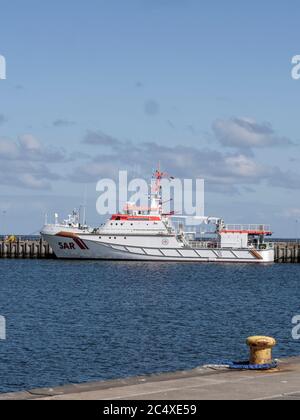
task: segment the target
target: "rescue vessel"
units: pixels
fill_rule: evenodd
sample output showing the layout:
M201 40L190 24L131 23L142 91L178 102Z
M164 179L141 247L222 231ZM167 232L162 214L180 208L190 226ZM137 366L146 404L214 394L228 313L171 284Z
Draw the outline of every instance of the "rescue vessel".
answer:
M272 235L270 227L262 224L254 225L227 225L222 218L214 217L194 217L194 222L213 226L214 237L208 241L198 238L196 233L185 231L183 222L176 228L175 219L188 219L184 216L178 216L173 213L165 214L163 209L161 181L165 174L157 170L154 177L151 199L151 204L149 208L141 208L131 204L126 205L123 212L114 215L101 227L93 228L81 223L78 212L74 211L67 219L60 223L56 214L54 224L45 224L41 232L42 238L49 243L57 258L66 259L126 260L147 261L204 262L253 263L274 263L274 245L266 240Z

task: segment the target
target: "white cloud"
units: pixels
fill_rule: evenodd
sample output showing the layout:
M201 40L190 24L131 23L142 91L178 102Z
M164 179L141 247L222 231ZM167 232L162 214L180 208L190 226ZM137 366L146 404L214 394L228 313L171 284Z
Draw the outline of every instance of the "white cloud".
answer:
M40 151L42 150L42 146L39 140L34 137L34 136L30 134L25 134L27 135L24 135L19 138L20 147L27 151Z
M19 181L20 185L26 188L42 190L47 190L51 189L51 184L47 181L43 179L38 178L34 175L29 173L26 173L19 177Z
M236 151L225 151L185 146L163 146L156 143L134 143L120 140L98 131L88 131L82 143L93 145L99 152L91 156L71 153L67 156L64 151L51 149L31 134L25 134L16 141L0 137L0 185L11 185L25 188L42 189L50 188L52 182L61 179L59 175L49 169L51 164L63 163L68 164L80 158L83 163L77 167L72 166L71 173L66 178L73 182L95 182L102 178L115 178L120 169L126 169L132 174L137 175L137 163L142 169L138 176L149 177L155 168L156 163L160 161L162 165L170 174L177 177L204 178L207 182L209 191L232 193L242 191L247 187L264 183L273 187L294 190L300 190L299 175L291 171L284 171L268 162L265 166L251 155L248 148L240 148ZM256 140L260 136L269 136L273 131L269 126L261 126L254 131ZM248 132L247 145L254 144ZM253 121L243 120L245 124L254 125Z
M253 160L253 159L241 154L238 155L225 157L224 161L225 165L233 175L244 178L256 178L259 176L266 176L266 168L262 165L260 165Z
M101 131L88 131L83 140L83 143L88 145L95 146L115 146L120 144L121 142L117 139L104 133Z
M19 153L19 149L16 143L6 139L0 139L0 159L15 159L19 158L20 154Z
M111 149L111 153L99 155L79 167L75 168L70 178L74 182L94 182L103 177L115 177L119 169L133 168L138 162L143 170L142 176L149 176L153 171L156 162L160 161L162 165L170 174L178 177L203 178L207 181L208 190L220 192L238 192L238 186L258 185L264 182L271 186L289 189L300 189L298 173L286 172L275 166L261 164L253 157L246 153L239 152L231 153L226 153L210 149L199 149L194 147L180 146L169 147L159 145L155 143L131 144L119 141Z
M7 139L0 139L0 185L8 185L22 188L37 189L42 190L51 188L51 181L60 179L60 176L52 172L48 167L49 163L63 162L65 159L64 153L59 151L53 151L46 147L36 138L29 133L20 137L17 142Z
M60 150L54 150L47 147L42 144L37 138L30 134L26 134L19 137L18 141L13 141L9 139L5 138L0 138L0 159L5 159L16 160L21 159L25 161L56 162L60 162L65 161L66 157L64 152Z
M246 118L233 118L228 120L220 119L216 120L213 124L213 130L218 140L223 146L243 149L252 148L262 148L278 146L289 146L293 144L291 140L285 137L278 136L270 124L266 123L259 123L252 119Z
M23 162L18 160L16 161L0 161L0 185L14 186L15 187L30 189L36 189L47 190L51 189L51 181L59 180L60 176L50 171L48 167L45 165L34 162Z

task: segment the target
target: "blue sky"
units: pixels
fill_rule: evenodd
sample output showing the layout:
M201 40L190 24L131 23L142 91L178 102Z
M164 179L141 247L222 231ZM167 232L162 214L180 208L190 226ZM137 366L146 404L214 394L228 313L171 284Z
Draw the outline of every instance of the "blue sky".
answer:
M224 216L228 222L272 223L276 236L295 236L296 219L300 219L300 149L299 109L300 95L300 82L291 78L291 58L300 53L299 28L300 4L295 1L260 2L177 0L104 0L42 2L35 0L5 2L0 0L0 52L7 60L7 79L0 82L0 232L33 233L42 225L45 212L64 212L81 203L87 189L90 223L97 224L95 184L100 177L113 176L118 169L132 169L148 178L159 159L165 168L175 176L204 177L207 182L206 206L209 214Z

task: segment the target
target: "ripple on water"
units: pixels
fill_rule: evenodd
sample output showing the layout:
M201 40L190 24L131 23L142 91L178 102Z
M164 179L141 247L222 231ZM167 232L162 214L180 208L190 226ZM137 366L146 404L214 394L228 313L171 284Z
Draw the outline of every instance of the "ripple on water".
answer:
M274 336L280 341L274 355L300 355L300 343L291 339L292 317L300 312L300 265L288 265L254 266L246 265L135 263L87 262L12 260L0 260L0 314L7 318L7 341L0 341L0 391L5 392L38 387L122 377L150 373L193 368L212 360L225 358L240 359L248 354L243 339L252 334L266 334Z

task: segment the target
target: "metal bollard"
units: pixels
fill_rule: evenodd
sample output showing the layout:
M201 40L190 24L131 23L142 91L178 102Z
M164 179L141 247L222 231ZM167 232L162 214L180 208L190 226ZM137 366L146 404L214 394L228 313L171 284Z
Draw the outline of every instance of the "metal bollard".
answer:
M247 344L250 348L250 365L264 365L272 363L273 359L272 358L272 348L276 345L276 341L274 338L261 336L256 336L247 338Z

